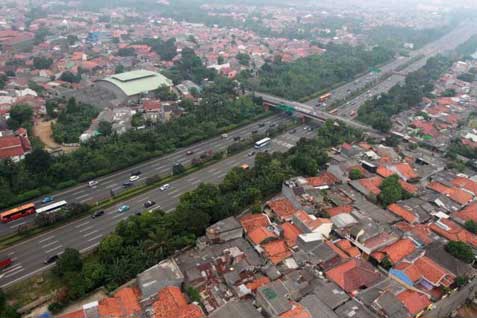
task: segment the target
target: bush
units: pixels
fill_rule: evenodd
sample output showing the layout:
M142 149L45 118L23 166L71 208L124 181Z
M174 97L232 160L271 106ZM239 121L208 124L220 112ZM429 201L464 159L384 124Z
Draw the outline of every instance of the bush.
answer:
M461 241L450 241L445 247L446 251L450 253L450 254L466 263L472 263L474 260L474 255L471 247L465 243Z
M71 187L77 184L77 181L73 180L69 180L67 181L61 182L57 184L56 189L63 189L69 187Z

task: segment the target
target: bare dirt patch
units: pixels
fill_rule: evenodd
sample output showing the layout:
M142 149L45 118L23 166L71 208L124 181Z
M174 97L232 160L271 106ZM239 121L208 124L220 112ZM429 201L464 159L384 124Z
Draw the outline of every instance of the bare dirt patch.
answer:
M56 151L59 149L66 153L68 153L76 150L79 147L66 147L59 144L54 141L52 134L51 123L55 123L54 119L49 121L36 121L33 130L34 135L40 139L45 146L46 150L51 151Z

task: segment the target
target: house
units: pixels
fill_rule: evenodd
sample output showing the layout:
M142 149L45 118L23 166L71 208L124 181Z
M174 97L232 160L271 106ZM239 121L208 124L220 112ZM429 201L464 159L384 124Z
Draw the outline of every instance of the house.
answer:
M364 307L363 305L356 301L357 300L352 299L347 302L336 309L335 312L339 317L365 318L376 318L376 315L372 313L369 309Z
M261 307L267 314L273 317L278 316L292 309L292 306L288 299L288 291L284 283L280 280L275 280L257 289L256 297L256 301L257 305Z
M315 237L318 239L328 238L332 228L333 224L330 219L324 218L317 218L314 216L309 214L304 211L300 210L294 214L292 219L297 228L304 233L300 236L307 237Z
M416 251L416 245L409 239L402 239L398 241L379 250L372 253L371 256L374 259L379 263L382 263L386 259L392 264L396 264L409 255Z
M437 181L432 181L427 184L427 188L444 195L460 205L463 206L467 204L472 201L473 195L459 188L449 187Z
M450 241L461 241L477 249L477 235L473 234L449 219L440 219L430 225L430 229L439 235L445 238Z
M274 217L282 222L287 221L291 221L292 217L297 210L291 202L286 198L279 198L266 202L264 211L272 217Z
M253 305L251 301L247 300L233 300L228 302L224 305L220 307L208 316L210 318L264 318L257 310Z
M272 264L276 265L282 262L286 259L292 255L292 254L284 240L274 240L267 243L264 243L260 246L263 250L263 254Z
M462 225L463 225L468 221L472 221L477 222L477 201L473 201L475 202L472 202L462 209L458 211L452 213L451 216L456 222Z
M333 310L347 302L351 298L345 292L334 283L330 281L321 279L315 279L313 282L314 287L313 294L315 295L324 303Z
M425 291L430 291L434 288L443 286L444 287L450 287L453 283L456 277L456 276L451 273L428 257L426 256L421 256L412 262L404 261L394 266L389 272L389 274L397 278L410 286L414 286Z
M148 302L156 295L158 291L168 286L174 286L181 288L184 280L184 276L173 258L164 260L141 273L137 275L137 283L141 292L141 302Z
M156 299L152 306L153 312L153 318L169 318L173 317L178 318L201 318L205 316L201 309L198 305L192 304L188 304L184 294L182 293L180 289L174 286L170 286L160 290L156 297Z
M236 219L236 218L232 216L222 220L208 227L206 231L206 236L209 241L216 243L224 242L242 237L243 233L243 229L240 223Z
M326 172L322 172L319 176L315 177L311 177L306 179L309 185L313 187L321 190L322 189L327 189L331 186L335 184L339 181L334 175L329 172L325 171Z
M17 162L24 159L25 155L31 152L32 148L27 133L26 129L21 128L16 131L14 135L8 135L0 137L0 160L10 159L15 162Z
M286 317L295 318L299 317L322 318L340 318L337 314L315 295L314 294L310 294L301 299L299 303L302 307L303 312L298 312L291 314L287 316L282 315L282 317Z
M333 268L325 272L327 278L335 283L346 292L353 295L358 291L372 286L383 279L382 275L370 264L362 259L353 258L348 261Z

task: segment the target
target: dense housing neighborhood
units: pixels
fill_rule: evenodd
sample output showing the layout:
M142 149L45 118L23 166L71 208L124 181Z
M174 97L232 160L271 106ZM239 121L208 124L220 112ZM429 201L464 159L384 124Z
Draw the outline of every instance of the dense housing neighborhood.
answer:
M0 2L0 318L36 317L85 318L271 318L458 318L477 317L477 5L471 1L404 0L399 2L341 0L316 2L303 0L223 1L219 0L101 1L21 1Z

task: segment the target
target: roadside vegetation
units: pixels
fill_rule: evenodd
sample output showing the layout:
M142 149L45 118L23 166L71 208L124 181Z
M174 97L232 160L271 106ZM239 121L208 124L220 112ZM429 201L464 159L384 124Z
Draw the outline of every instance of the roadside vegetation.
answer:
M132 165L154 157L158 157L171 152L178 148L190 145L199 141L207 139L251 121L258 117L263 115L263 107L259 101L246 96L236 97L234 83L227 79L219 77L213 85L203 91L200 105L194 105L191 101L184 100L180 105L185 111L183 115L166 123L150 124L146 129L129 131L121 135L100 136L91 140L84 144L74 153L57 156L53 156L40 149L36 149L18 164L8 160L0 162L0 207L6 207L38 196L56 189L64 188Z

